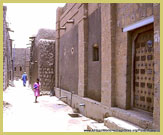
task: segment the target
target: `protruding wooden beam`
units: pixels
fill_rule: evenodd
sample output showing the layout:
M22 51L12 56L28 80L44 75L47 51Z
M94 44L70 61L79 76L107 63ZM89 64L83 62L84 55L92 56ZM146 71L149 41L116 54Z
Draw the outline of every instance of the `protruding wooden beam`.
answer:
M60 27L60 30L66 30L66 27Z
M72 20L67 20L67 23L74 23L74 19L70 19Z

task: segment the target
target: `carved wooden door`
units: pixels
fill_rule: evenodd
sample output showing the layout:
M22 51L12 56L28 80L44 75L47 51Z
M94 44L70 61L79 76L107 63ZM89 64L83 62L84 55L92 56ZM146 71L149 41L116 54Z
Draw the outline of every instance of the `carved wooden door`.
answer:
M135 47L134 66L134 107L137 108L150 112L153 112L153 108L154 92L154 49L153 34L153 30L149 30L138 35L137 39L135 41Z

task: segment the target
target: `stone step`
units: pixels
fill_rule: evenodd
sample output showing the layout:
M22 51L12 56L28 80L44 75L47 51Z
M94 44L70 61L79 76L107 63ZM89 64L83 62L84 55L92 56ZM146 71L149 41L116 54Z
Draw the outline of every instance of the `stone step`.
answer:
M87 125L87 130L100 130L98 131L102 130L100 131L104 130L108 130L110 129L105 126L104 127L104 123L92 122Z
M105 118L104 121L104 125L110 129L113 130L142 130L142 128L136 125L120 119L113 117L107 117L109 118Z
M152 129L153 118L151 113L136 109L128 110L121 109L119 108L113 107L111 108L112 114L108 117L115 117L121 119L125 121L127 121L140 127L144 129Z

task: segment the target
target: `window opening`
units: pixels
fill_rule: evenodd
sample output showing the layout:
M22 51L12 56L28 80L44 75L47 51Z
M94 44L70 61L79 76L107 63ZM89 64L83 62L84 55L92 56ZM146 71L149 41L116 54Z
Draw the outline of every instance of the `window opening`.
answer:
M94 44L93 47L93 61L99 61L99 48L97 44Z

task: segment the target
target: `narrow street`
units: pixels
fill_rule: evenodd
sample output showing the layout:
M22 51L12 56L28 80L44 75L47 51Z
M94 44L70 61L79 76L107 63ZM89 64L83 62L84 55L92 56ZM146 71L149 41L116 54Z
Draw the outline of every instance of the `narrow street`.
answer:
M14 81L15 87L8 87L5 92L4 90L3 98L5 102L10 103L5 106L4 105L3 122L3 131L6 132L82 132L87 128L87 124L90 122L94 122L94 120L92 120L81 115L81 117L74 117L74 118L68 115L68 113L73 113L72 108L54 96L50 97L49 95L44 96L40 96L38 99L38 103L34 103L34 97L32 89L28 85L24 88L21 80L17 81Z
M3 3L3 10L3 37L3 119L3 131L6 132L124 132L155 132L160 131L160 3ZM26 87L22 86L27 82ZM39 92L41 90L41 97Z

